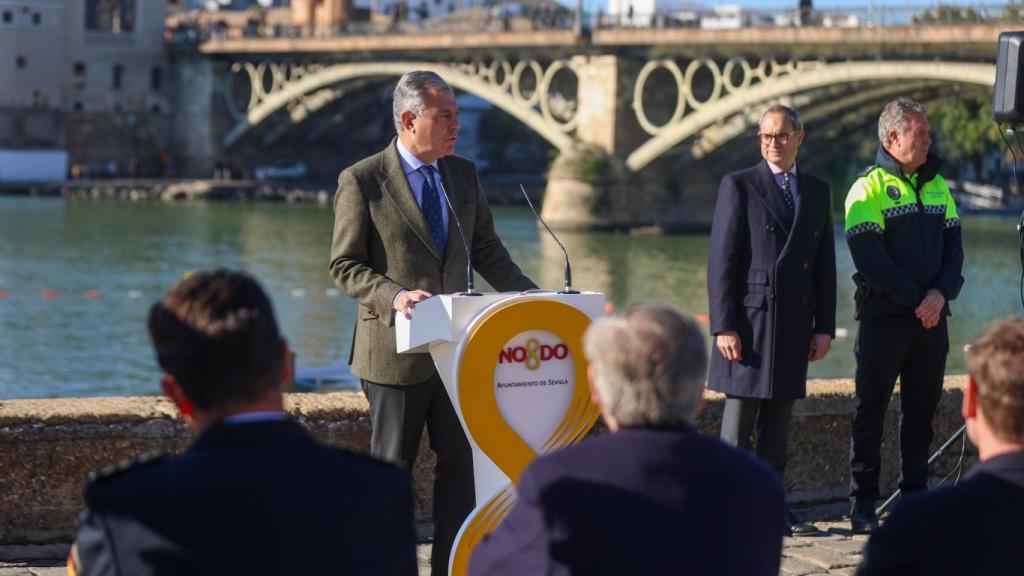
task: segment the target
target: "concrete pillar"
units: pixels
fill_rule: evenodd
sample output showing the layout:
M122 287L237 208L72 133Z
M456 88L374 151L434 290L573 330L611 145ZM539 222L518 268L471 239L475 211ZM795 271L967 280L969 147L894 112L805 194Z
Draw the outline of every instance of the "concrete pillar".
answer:
M656 165L635 174L625 166L625 159L646 137L636 120L632 107L634 85L642 63L612 55L602 55L576 59L578 83L577 145L573 150L561 152L551 166L542 210L544 218L555 229L647 229L654 232L674 230L690 226L683 217L683 210L677 194L666 185L666 177Z
M176 161L178 174L184 177L207 178L212 175L214 162L218 147L214 136L213 107L216 80L213 60L202 55L181 53L173 62L172 77L175 88L172 92L174 121L172 125L171 144L172 153Z
M612 55L602 55L578 59L579 103L576 136L582 143L595 146L610 155L623 158L643 140L643 135L636 122L632 106L633 86L641 64L627 59Z

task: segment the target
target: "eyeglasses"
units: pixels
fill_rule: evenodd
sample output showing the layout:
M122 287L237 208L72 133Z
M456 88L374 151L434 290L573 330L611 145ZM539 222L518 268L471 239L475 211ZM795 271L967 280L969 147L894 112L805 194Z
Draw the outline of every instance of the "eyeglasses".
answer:
M773 134L759 133L758 137L762 145L768 145L775 141L784 146L788 144L790 137L794 134L798 133L800 131L794 131L790 132L784 132Z

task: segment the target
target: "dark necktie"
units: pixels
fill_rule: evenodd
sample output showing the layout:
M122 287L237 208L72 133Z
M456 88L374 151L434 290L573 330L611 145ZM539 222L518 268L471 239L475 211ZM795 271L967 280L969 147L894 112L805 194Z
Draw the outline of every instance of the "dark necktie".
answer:
M444 232L442 205L435 185L433 176L437 169L430 165L423 165L418 170L424 178L424 182L421 192L421 209L439 253L443 258L446 246L446 236Z
M790 172L783 172L783 185L781 190L788 213L790 217L795 217L795 206L790 183Z

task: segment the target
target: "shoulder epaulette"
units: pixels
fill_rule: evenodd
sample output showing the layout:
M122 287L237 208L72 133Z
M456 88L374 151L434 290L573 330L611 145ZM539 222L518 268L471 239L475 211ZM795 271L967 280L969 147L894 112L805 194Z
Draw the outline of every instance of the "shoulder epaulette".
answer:
M100 483L129 472L152 466L162 462L168 458L167 453L157 452L149 452L138 456L132 459L123 461L103 468L90 474L89 482L94 483Z
M877 164L873 164L864 169L864 170L857 175L857 179L864 177L865 177L871 172L880 166Z

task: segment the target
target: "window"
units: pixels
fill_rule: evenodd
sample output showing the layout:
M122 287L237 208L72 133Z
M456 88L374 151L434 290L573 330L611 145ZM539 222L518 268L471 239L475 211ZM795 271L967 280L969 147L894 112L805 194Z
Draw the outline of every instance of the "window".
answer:
M130 33L134 30L136 10L136 0L85 0L85 27L88 32L103 32L115 34Z
M151 70L150 83L152 91L160 91L162 86L162 70L160 66L154 66Z
M16 69L25 69L27 64L26 56L22 55L16 55Z
M14 20L14 16L13 11L9 10L4 10L0 16L0 22L6 25L12 25Z
M114 64L112 71L112 88L119 91L122 87L123 75L124 70L123 65L119 64Z
M73 110L76 112L80 112L84 111L84 106L82 102L80 101L75 101L73 104Z
M42 18L40 13L37 12L32 14L32 16L31 20L33 25L36 26L40 26L42 22Z
M84 63L80 62L76 62L73 66L73 82L74 88L79 90L84 89L86 81L86 67Z

